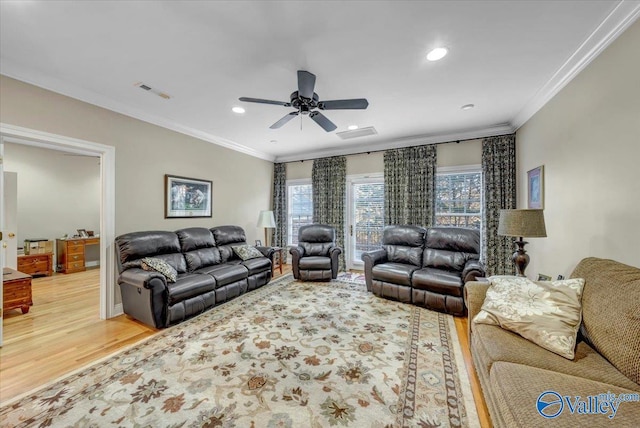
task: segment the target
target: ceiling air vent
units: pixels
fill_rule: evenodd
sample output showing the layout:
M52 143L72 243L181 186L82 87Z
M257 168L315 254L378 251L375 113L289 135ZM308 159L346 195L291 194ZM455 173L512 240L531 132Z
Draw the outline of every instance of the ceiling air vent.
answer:
M164 93L149 86L141 82L137 82L134 86L138 87L146 91L148 91L153 93L165 99L170 99L171 97L165 93Z
M343 140L350 139L372 135L376 135L377 133L376 129L372 126L368 127L360 128L355 130L351 130L339 132L335 133Z

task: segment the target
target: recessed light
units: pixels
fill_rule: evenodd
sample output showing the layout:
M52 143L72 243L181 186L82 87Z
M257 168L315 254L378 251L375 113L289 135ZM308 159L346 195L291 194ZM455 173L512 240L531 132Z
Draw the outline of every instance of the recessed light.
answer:
M468 104L461 106L461 109L466 111L467 110L473 109L476 106L473 104Z
M241 114L245 113L245 109L243 107L235 106L232 109L232 110L234 113Z
M277 140L269 140L271 141L269 142L274 144L278 142Z
M349 125L348 128L348 130L354 130L358 129L358 125Z
M436 61L441 59L445 56L447 55L448 51L446 48L441 47L431 50L427 55L427 60L432 61Z

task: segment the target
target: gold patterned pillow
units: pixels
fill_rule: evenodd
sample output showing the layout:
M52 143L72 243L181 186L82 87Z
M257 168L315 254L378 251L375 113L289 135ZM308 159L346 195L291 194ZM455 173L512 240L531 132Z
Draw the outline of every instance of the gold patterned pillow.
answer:
M488 278L491 283L481 310L474 319L473 323L496 325L515 333L550 351L573 360L577 333L580 325L582 314L581 298L585 280L580 278L552 281L532 281L524 277L495 276Z
M243 245L239 246L233 246L232 248L234 253L240 258L244 261L253 258L264 257L264 255L258 250L255 247L247 245Z
M146 257L141 260L141 265L142 269L149 271L156 271L160 273L166 277L168 282L175 283L177 279L177 271L170 265L165 261L161 259L157 258Z

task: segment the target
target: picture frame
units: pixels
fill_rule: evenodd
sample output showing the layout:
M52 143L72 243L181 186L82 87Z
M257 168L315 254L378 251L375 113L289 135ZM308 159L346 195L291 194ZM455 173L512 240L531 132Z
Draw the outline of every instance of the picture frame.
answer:
M78 235L83 238L88 238L89 236L86 230L84 229L77 229Z
M530 209L544 209L544 164L527 172L528 201L526 206Z
M262 246L262 244L261 240L255 240L255 245L256 247L261 246Z
M165 218L197 218L212 217L212 181L165 174Z

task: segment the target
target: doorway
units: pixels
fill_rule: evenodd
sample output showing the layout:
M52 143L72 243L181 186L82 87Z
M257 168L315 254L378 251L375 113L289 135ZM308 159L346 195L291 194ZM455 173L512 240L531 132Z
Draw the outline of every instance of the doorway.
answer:
M384 179L381 174L377 175L351 176L347 177L347 212L348 228L345 243L348 269L363 270L364 264L361 259L361 253L379 248L381 243L384 224Z
M0 153L5 142L23 144L81 155L94 156L100 158L100 231L101 235L100 244L100 301L99 305L100 319L107 319L122 313L121 305L115 306L114 268L114 256L113 243L115 236L115 148L110 146L30 129L6 124L0 124ZM3 341L0 335L0 346Z

